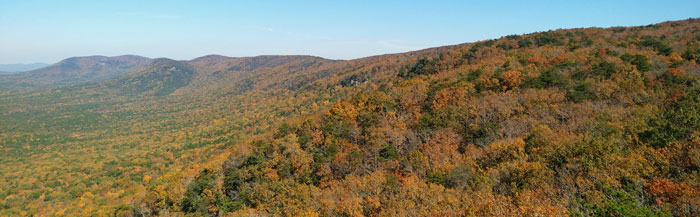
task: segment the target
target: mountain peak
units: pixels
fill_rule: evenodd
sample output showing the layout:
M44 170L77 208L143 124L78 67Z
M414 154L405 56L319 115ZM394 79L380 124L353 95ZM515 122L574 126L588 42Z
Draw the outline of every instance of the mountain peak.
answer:
M192 61L190 62L207 61L218 61L232 59L234 58L225 56L222 55L214 54L211 54L207 55L195 58L189 61Z
M167 58L155 58L157 59L153 59L151 63L148 65L155 65L172 64L179 63L179 61Z

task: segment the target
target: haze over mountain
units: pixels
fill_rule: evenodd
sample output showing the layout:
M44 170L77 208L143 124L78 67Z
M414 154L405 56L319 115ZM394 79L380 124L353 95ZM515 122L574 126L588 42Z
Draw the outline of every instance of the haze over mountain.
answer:
M30 64L0 64L0 75L7 74L14 74L20 72L29 71L45 67L50 65L51 64L43 63L32 63Z
M99 56L73 57L63 60L57 63L43 68L0 77L0 88L3 87L7 89L39 88L98 81L118 77L147 64L151 61L149 58L132 55L114 56L113 57Z

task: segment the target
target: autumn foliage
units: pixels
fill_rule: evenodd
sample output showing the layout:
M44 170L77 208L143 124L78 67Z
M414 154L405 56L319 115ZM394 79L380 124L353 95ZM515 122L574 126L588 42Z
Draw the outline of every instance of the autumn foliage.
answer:
M330 61L304 58L255 70L256 63L276 60L272 59L220 66L212 59L194 60L181 70L193 73L184 86L179 82L174 89L156 85L137 96L155 94L161 102L170 102L168 112L141 113L134 109L134 114L160 114L180 125L199 124L195 127L155 128L165 136L144 144L150 147L164 146L156 157L138 152L133 156L157 159L156 165L177 164L167 169L148 169L128 180L104 179L112 185L138 186L127 199L109 199L124 203L119 206L107 206L96 203L90 213L131 216L529 216L697 216L700 210L700 70L697 64L700 39L700 19L691 19L637 27L571 29L507 36L497 39L400 54L372 57L349 61ZM66 205L64 210L100 199L103 192L83 190L76 205ZM15 195L31 196L30 191L17 193L4 189L7 195L0 199L0 206L16 205ZM157 120L133 120L150 126L169 126ZM236 67L251 67L253 76L235 71ZM217 84L200 93L201 80ZM117 178L135 171L113 169ZM178 104L182 99L205 104ZM8 149L20 153L21 146L14 145ZM125 164L123 159L103 166ZM132 127L129 132L141 132L142 127ZM236 76L219 78L217 72ZM144 106L149 102L126 102ZM3 138L20 140L15 134ZM43 200L43 193L30 201ZM142 133L142 138L152 138L149 133Z
M699 125L700 91L700 71L692 54L677 55L695 51L699 23L696 19L640 27L549 31L455 46L414 58L414 62L369 75L374 85L349 93L347 97L313 114L291 118L268 137L241 144L252 149L250 154L230 157L217 178L229 181L211 191L225 191L236 207L198 212L205 215L228 215L275 214L297 216L663 216L695 216L698 212ZM162 214L162 208L156 208L150 212ZM221 206L213 200L211 206Z

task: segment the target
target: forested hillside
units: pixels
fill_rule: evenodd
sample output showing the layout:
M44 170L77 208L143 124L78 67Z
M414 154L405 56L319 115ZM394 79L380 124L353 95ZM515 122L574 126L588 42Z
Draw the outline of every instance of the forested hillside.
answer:
M299 115L260 137L234 144L228 159L197 169L180 171L182 178L166 175L149 183L149 194L115 212L121 214L210 216L225 215L345 216L696 216L700 211L700 137L700 95L698 59L700 55L700 21L695 19L639 27L593 28L550 31L455 46L437 52L417 55L408 63L397 63L399 70L387 72L393 77L386 80L371 80L373 76L381 77L384 73L353 74L344 81L351 84L367 79L373 86L356 92L311 115Z
M111 79L42 89L26 88L0 94L0 216L48 215L55 216L237 216L242 215L331 216L694 216L700 213L700 69L700 19L691 19L637 27L569 29L508 36L497 39L406 53L337 61L307 56L269 56L234 58L212 55L188 61L157 59Z

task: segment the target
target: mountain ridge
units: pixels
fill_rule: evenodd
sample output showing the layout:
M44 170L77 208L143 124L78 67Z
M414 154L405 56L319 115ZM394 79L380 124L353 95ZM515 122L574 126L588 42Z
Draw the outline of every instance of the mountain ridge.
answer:
M700 70L696 62L700 56L700 20L695 19L644 26L555 30L402 53L381 55L349 60L331 60L310 56L227 57L212 54L190 60L154 59L120 76L103 80L15 92L0 92L0 163L0 215L147 216L287 215L292 216L408 216L419 213L429 216L526 216L534 214L548 216L612 214L619 215L691 215L700 195L694 153L699 153L697 136Z
M110 57L97 55L95 56L73 57L65 59L59 62L43 68L11 75L0 76L0 84L4 84L12 88L21 89L51 87L97 81L118 77L150 62L149 58L132 55L126 55Z

